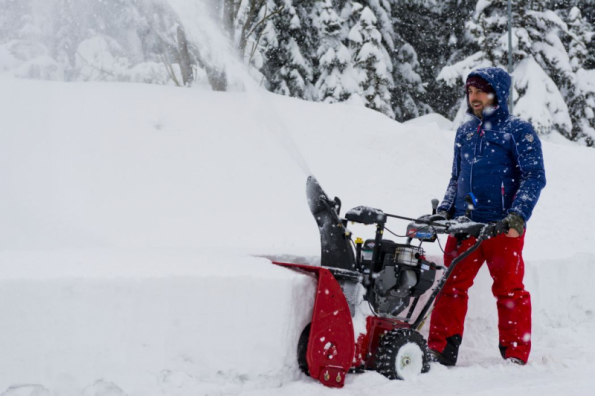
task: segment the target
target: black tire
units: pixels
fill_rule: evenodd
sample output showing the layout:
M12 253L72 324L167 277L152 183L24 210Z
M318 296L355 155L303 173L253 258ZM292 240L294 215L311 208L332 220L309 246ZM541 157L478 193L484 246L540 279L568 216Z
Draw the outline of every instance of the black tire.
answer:
M301 371L308 376L310 376L309 369L306 356L307 355L307 351L310 332L311 325L309 323L304 329L301 334L298 342L297 351L297 355L298 365Z
M376 357L377 371L390 379L405 379L410 375L416 375L428 372L430 368L429 361L429 353L426 341L421 334L413 330L405 329L400 329L387 332L380 341Z

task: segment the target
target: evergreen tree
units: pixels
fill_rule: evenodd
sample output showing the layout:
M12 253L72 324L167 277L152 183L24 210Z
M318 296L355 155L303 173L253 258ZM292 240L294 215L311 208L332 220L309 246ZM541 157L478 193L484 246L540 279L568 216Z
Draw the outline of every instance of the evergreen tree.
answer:
M359 16L363 7L361 3L350 0L336 0L336 8L340 17L345 21L343 28L343 32L342 37L347 40L344 44L349 42L348 41L347 37L350 31L357 23L359 19Z
M379 111L394 119L394 113L390 105L391 97L389 90L393 82L386 52L382 46L382 36L378 28L378 21L372 10L366 6L361 12L357 23L351 30L349 34L349 38L353 55L354 66L359 83L362 90L362 94L366 107Z
M422 81L425 87L425 95L419 100L429 104L433 110L453 119L458 109L458 105L461 95L461 88L457 85L448 85L442 80L438 80L437 76L444 66L449 65L466 58L480 49L474 41L469 39L465 25L472 15L475 8L476 0L413 0L399 3L398 9L394 12L395 29L402 37L406 37L408 41L416 51L420 63L419 72Z
M582 15L580 9L576 7L572 7L569 12L567 18L567 23L569 30L568 54L570 58L570 64L574 72L584 67L585 63L592 54L590 54L587 45L594 39L595 33L593 27Z
M393 75L394 83L391 92L391 105L395 113L395 118L399 121L405 121L432 112L432 108L424 102L426 91L420 73L420 65L417 54L413 46L403 40L399 40L397 45L398 49L394 51L393 61L394 67Z
M595 0L585 0L578 8L581 10L582 14L586 20L590 25L592 31L595 31ZM587 45L587 49L588 55L585 61L585 69L591 70L595 69L595 39L592 39Z
M567 21L569 29L569 35L570 39L568 45L569 49L570 63L575 74L574 85L570 86L566 96L572 122L572 129L569 138L574 141L581 141L590 146L595 145L595 71L591 70L588 71L583 68L589 56L587 45L592 41L595 34L590 24L582 16L580 11L577 7L573 7L568 14Z
M302 23L302 28L296 33L296 40L300 47L302 53L307 60L311 68L311 72L312 76L310 81L314 82L318 80L320 73L318 61L318 52L320 44L319 30L314 21L318 14L320 7L320 0L294 0L295 8ZM311 98L316 100L314 91Z
M361 0L360 3L365 7L367 6L375 15L377 22L377 28L381 34L382 38L381 43L387 53L394 51L395 47L395 33L392 21L392 3L396 0Z
M367 0L366 3L374 13L378 21L378 28L382 35L382 48L387 58L386 62L391 73L391 84L389 88L391 95L391 107L398 121L405 121L432 111L430 107L424 102L425 88L420 74L421 68L415 48L401 35L395 30L394 15L397 8L402 2L398 0Z
M304 56L299 42L303 42L301 29L304 28L297 12L291 0L269 0L261 12L262 17L269 10L275 10L279 12L268 20L263 28L264 33L262 39L264 51L263 55L264 63L261 70L267 81L267 87L270 91L284 95L306 99L312 99L312 85L313 73L311 60Z
M68 81L74 80L75 74L76 50L83 37L82 24L76 20L76 15L82 15L78 13L76 0L57 0L56 5L53 9L54 29L54 35L55 39L51 51L54 58L64 67L65 79Z
M391 4L391 20L393 25L394 47L391 56L394 69L393 76L395 85L392 90L392 103L398 120L404 120L418 116L431 111L437 111L447 116L453 116L456 111L455 106L460 95L460 90L435 79L442 67L475 52L474 45L467 40L465 34L465 21L470 17L476 1L468 0L389 0Z
M31 5L29 0L16 1L14 0L0 0L0 21L0 44L16 39L23 39L23 30L27 24L32 18Z
M563 19L567 20L569 16L570 11L575 7L580 10L586 24L585 28L589 31L595 30L595 0L548 0L546 3L546 7L558 13ZM585 69L595 69L595 40L586 43L587 55L584 61Z
M344 21L338 16L332 4L331 0L325 0L320 2L314 25L319 29L320 46L317 54L319 59L319 67L320 75L315 85L318 100L330 103L345 101L349 99L353 93L358 91L359 88L353 76L353 71L351 65L351 54L341 41Z

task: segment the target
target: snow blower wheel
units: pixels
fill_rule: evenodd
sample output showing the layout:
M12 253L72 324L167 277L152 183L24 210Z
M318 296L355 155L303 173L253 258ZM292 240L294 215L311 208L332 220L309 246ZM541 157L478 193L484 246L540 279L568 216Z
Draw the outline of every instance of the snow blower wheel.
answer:
M305 375L310 376L308 364L307 359L307 351L311 325L309 323L304 329L301 334L298 343L297 351L297 355L298 365L300 369Z
M420 333L408 329L392 330L385 334L382 338L379 345L377 355L378 366L377 371L390 379L395 379L406 380L429 371L429 356L427 344L425 340Z

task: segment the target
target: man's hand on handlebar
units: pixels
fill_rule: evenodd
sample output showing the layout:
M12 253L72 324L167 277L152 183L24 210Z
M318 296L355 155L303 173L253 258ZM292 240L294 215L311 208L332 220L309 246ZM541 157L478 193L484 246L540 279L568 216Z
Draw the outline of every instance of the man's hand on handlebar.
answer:
M503 220L494 223L493 235L496 236L502 234L506 234L510 232L510 229L507 223Z
M506 235L507 237L516 238L520 237L524 232L525 221L522 217L515 213L510 213L501 221L508 226L509 230Z

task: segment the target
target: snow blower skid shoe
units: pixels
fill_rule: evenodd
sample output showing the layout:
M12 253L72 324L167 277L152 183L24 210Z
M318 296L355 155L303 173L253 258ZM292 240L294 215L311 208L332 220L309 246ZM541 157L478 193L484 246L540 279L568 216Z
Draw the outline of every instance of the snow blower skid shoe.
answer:
M297 350L299 368L328 387L343 387L346 373L375 370L391 379L406 379L428 371L431 358L426 341L418 331L423 326L433 304L456 265L479 247L486 238L508 231L502 223L481 224L473 222L465 217L453 220L433 220L428 216L416 219L387 214L380 210L361 206L347 212L344 219L340 218L341 201L337 198L331 201L314 178L309 176L307 183L307 197L309 206L319 228L321 240L321 266L315 266L275 262L275 264L314 274L318 281L311 323L302 331ZM460 238L476 237L476 243L453 261L448 269L426 261L422 247L410 245L414 239L424 242L434 242L440 232ZM407 228L407 242L402 245L383 238L385 223L389 217L412 221ZM352 318L360 301L358 292L363 287L364 297L374 314L366 318L366 333L355 335ZM354 244L347 226L347 221L376 226L375 238L364 241L358 238ZM423 306L417 307L420 297L430 294ZM435 282L437 270L443 270L443 276Z

